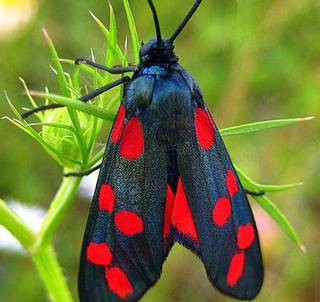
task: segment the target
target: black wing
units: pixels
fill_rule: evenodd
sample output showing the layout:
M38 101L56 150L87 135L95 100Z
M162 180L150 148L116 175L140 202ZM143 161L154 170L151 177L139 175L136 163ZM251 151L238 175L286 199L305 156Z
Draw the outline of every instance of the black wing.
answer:
M85 233L82 251L79 278L79 285L80 301L85 302L95 302L108 301L112 302L125 301L136 301L159 278L165 256L163 242L163 219L166 196L167 168L165 147L157 145L152 122L152 113L147 109L138 115L131 114L123 105L119 110L109 140L91 207Z
M195 104L191 114L186 115L189 132L185 140L177 145L177 160L180 177L174 204L172 220L173 237L178 241L192 249L203 261L210 281L224 293L240 299L253 299L261 289L263 278L263 267L257 231L253 216L245 193L235 172L223 142L206 107L202 101Z

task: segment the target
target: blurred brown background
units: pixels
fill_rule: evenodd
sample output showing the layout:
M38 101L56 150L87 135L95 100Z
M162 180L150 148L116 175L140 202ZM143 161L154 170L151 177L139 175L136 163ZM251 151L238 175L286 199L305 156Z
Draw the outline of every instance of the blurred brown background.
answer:
M176 51L180 58L180 63L191 72L205 94L205 98L218 125L222 127L269 119L318 115L320 110L320 1L296 0L240 0L236 1L208 0L203 2L202 6L176 43ZM319 120L279 129L225 139L232 158L245 172L259 182L268 183L287 183L305 181L305 186L282 193L270 194L272 199L288 217L300 235L307 249L307 254L303 254L256 205L252 203L258 222L265 263L265 282L261 293L255 301L308 302L320 301L320 280L319 199L320 177ZM40 28L45 26L54 41L61 57L70 58L90 55L90 47L94 50L98 58L103 55L104 39L89 14L89 9L107 24L108 20L107 2L99 0L77 1L0 0L0 116L11 115L2 91L6 90L17 107L27 106L18 77L23 77L32 89L42 90L49 85L51 92L58 91L58 85L49 67L50 59ZM37 205L46 209L59 184L62 171L42 150L36 143L5 120L0 120L0 197L7 199L12 198L28 205ZM211 287L199 260L185 249L176 246L166 262L161 280L141 301L148 302L181 302L232 301ZM28 257L0 245L0 301L48 301L45 292ZM73 292L76 298L76 282L81 241L89 205L85 197L78 197L58 231L55 246ZM163 35L170 36L192 4L192 0L179 1L155 0L160 19ZM145 1L130 0L141 39L145 41L155 35L151 14ZM125 40L128 29L121 0L113 0L120 39Z

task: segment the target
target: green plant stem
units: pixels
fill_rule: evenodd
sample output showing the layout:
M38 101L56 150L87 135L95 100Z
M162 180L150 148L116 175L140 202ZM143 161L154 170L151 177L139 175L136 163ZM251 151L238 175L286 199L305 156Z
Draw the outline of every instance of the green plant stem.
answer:
M53 236L66 211L73 200L76 194L78 188L80 184L81 178L79 177L71 177L69 178L64 178L56 195L44 219L37 241L36 245L36 249L40 249L45 246L49 245L52 241Z
M71 302L73 301L65 279L59 264L57 260L56 255L51 245L38 249L38 250L32 253L32 257L41 279L45 286L49 295L51 301L58 302Z
M32 247L35 241L35 235L31 229L12 211L2 199L0 199L0 225L3 225L23 246L26 250L30 250Z
M31 255L37 269L51 300L55 302L72 302L72 298L54 251L51 245L46 246L39 248L34 248L36 236L28 226L8 207L4 201L0 199L0 224L4 226L16 238Z

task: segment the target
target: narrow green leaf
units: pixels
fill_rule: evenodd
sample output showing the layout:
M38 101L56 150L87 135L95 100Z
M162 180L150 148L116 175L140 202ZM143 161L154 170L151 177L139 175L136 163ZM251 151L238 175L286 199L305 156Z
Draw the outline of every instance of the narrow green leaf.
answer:
M134 18L128 0L123 0L123 2L129 26L129 31L130 29L132 43L134 56L135 61L136 65L139 61L139 50L140 46L139 39L136 27Z
M21 115L17 110L11 101L7 93L6 92L5 90L4 92L6 100L9 105L10 109L11 109L18 120L23 122L24 120L22 119Z
M43 98L48 98L52 101L61 105L67 106L74 109L87 113L108 121L113 121L115 117L115 115L114 114L107 111L96 106L82 102L76 99L73 99L54 94L48 94L41 92L31 91L31 95L36 96Z
M76 66L76 67L73 72L72 77L72 86L77 93L79 94L81 89L81 87L79 81L80 70L81 70L79 66ZM73 95L73 97L78 96L74 93L73 93L72 97Z
M74 133L76 132L74 128L70 126L56 123L44 122L40 122L42 123L30 123L29 126L46 126L60 129L64 129L70 131Z
M79 85L77 90L75 86L76 85L78 84L76 83L74 85L74 82L72 78L72 80L69 87L68 87L71 93L71 98L77 98L81 97L81 95L79 91L80 91L80 87ZM73 74L73 76L77 77L77 73L79 73L75 71ZM75 79L76 82L79 80L77 79ZM45 92L49 93L51 92L47 91ZM78 69L77 69L78 71L80 70Z
M45 90L45 91L48 95L50 93L49 89L46 85ZM45 105L48 105L49 103L49 101L47 97L45 100ZM44 120L45 112L42 112L42 115L41 120Z
M89 163L89 167L93 167L95 164L101 160L105 152L105 147L102 148L92 157L90 162Z
M246 124L241 125L222 129L219 131L222 137L223 136L228 136L240 134L250 133L264 130L272 128L285 126L300 122L308 121L314 119L314 117L308 117L304 118L300 118L284 119L265 121Z
M89 115L88 118L89 118L88 125L90 125L90 131L85 132L87 140L88 148L90 156L91 157L95 146L95 142L100 130L101 130L103 124L103 120L96 117L97 116ZM100 108L104 108L104 101L107 97L107 95L105 94L100 94L96 99L98 100L94 103ZM110 82L112 76L108 73L106 73L105 77L105 81L103 85ZM96 77L94 77L93 80L95 89L97 89L100 87L99 82L98 82ZM110 47L109 50L109 56L115 55L114 54L111 49ZM94 62L95 59L93 51L93 50L91 50L91 55ZM87 167L82 167L85 169L89 168L86 166Z
M269 192L278 192L287 190L300 186L304 185L303 184L302 182L298 183L289 184L277 185L267 185L255 183L255 189L256 191Z
M234 164L233 164L241 181L241 182L246 189L252 190L256 192L277 192L286 190L299 186L303 185L303 182L290 184L276 185L271 185L261 184L254 181L249 177L238 167Z
M5 91L5 96L8 103L11 109L18 119L16 120L6 117L4 118L7 119L12 123L19 128L38 142L45 150L48 154L62 166L63 166L63 164L60 159L61 158L62 158L74 164L81 164L81 162L77 161L66 156L65 155L54 148L41 137L26 121L22 119L20 113L16 110ZM45 94L46 96L49 94Z
M128 37L126 34L124 45L124 51L123 52L125 57L129 56L128 55Z
M116 21L113 9L111 3L109 2L110 19L109 32L110 33L109 37L110 37L107 49L106 48L105 61L105 65L108 66L113 66L115 63L115 59L116 53L115 51L117 43L117 28ZM110 79L110 74L106 72L106 80Z
M260 206L273 218L282 229L288 236L291 239L296 243L303 252L305 252L305 249L298 235L291 224L280 210L267 196L263 195L264 196L253 196L253 197Z
M18 120L10 119L12 118L4 117L7 119L13 124L37 141L52 158L56 161L62 166L64 166L63 162L60 160L62 159L76 165L81 165L81 162L67 156L60 152L54 148L48 143L33 129L28 124L24 125Z
M112 42L110 43L111 37L110 38L110 33L109 31L99 19L91 12L90 13L91 15L95 21L98 25L100 29L104 35L107 42L108 43L111 44L112 44ZM127 63L126 59L124 56L118 44L117 43L115 51L121 63L122 62L126 62L127 65Z
M42 30L48 45L51 55L55 70L56 70L57 74L57 76L61 92L64 96L69 97L70 93L68 89L68 84L62 67L59 60L58 54L52 41L50 37L45 28L42 29Z
M103 120L98 120L96 117L92 116L92 121L91 136L90 134L87 146L88 144L88 149L90 153L89 162L88 164L90 168L90 162L95 146L96 139L102 126L102 123L99 122Z
M59 57L54 45L49 35L45 29L43 27L43 33L47 41L52 58L55 70L56 70L59 84L62 95L66 97L71 97L71 93L68 87L68 82L65 76L65 74L61 64L59 60ZM80 126L80 122L78 118L77 113L70 108L68 108L68 112L70 117L73 124L76 129L80 134L77 138L82 150L85 150L86 148L84 140L81 135Z
M29 92L29 90L26 84L26 83L22 77L19 77L19 79L23 86L26 94L28 98L28 99L33 107L37 107L38 106L35 101L32 97Z

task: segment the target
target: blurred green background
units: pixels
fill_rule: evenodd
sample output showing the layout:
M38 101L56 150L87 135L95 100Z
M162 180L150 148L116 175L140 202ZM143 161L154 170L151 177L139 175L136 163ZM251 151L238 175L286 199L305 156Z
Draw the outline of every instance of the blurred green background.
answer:
M218 125L222 127L269 119L318 115L320 111L320 1L296 0L204 0L202 6L183 33L176 42L176 51L182 64L195 78L204 92L205 98ZM259 229L265 264L265 282L261 293L255 301L307 302L320 301L320 237L319 202L320 174L319 121L316 119L310 122L248 135L244 135L225 139L231 157L245 172L259 182L268 183L287 183L304 181L305 185L283 193L270 194L271 198L287 216L300 235L307 249L307 253L303 254L256 205L252 203ZM18 78L23 77L31 89L40 90L49 85L51 92L58 91L58 85L49 66L50 57L41 32L41 27L46 27L54 41L61 57L70 58L89 55L92 47L98 58L103 56L104 39L89 14L89 9L107 24L108 20L107 2L103 0L76 1L28 0L14 1L0 0L0 116L12 115L1 91L5 90L18 108L28 105ZM35 142L5 120L0 120L0 196L5 199L13 198L27 204L47 207L60 183L62 171ZM203 267L198 259L182 247L176 246L165 263L162 278L141 301L148 302L175 302L230 301L234 300L220 294L210 286ZM29 258L18 253L0 249L0 301L47 301L46 294ZM73 204L55 239L57 253L75 297L79 254L89 203L85 198L78 198ZM194 1L190 0L179 1L155 0L164 37L171 35ZM154 36L154 28L151 14L145 1L130 0L140 37L145 41ZM121 0L113 0L120 39L124 42L128 29Z

